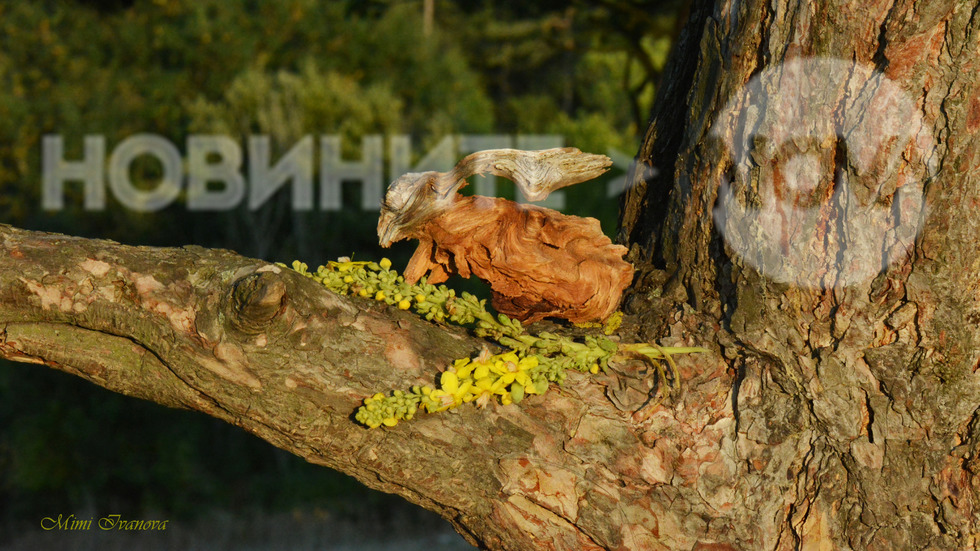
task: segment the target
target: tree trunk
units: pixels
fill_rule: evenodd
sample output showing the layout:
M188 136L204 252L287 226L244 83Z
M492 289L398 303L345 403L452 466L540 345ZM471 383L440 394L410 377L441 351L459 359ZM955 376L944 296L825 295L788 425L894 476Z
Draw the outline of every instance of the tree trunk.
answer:
M627 303L633 336L720 351L679 359L683 390L661 405L643 405L648 383L626 365L594 378L572 373L562 387L508 406L466 407L375 430L362 429L350 416L363 399L380 390L430 383L452 359L475 355L483 341L374 302L340 297L296 273L225 251L141 248L0 227L0 357L49 365L116 391L222 418L306 459L350 474L371 487L395 493L445 516L469 541L490 549L970 549L979 530L975 500L980 439L977 323L980 319L980 259L977 228L980 103L977 5L934 3L746 1L697 2L671 61L624 205L623 229L639 272Z
M731 366L732 420L715 447L727 460L675 485L682 503L706 523L703 530L674 537L750 549L972 549L980 529L977 509L980 384L976 372L980 365L980 216L980 171L980 19L978 2L814 2L723 0L697 3L668 71L637 167L656 166L659 171L637 170L624 205L622 232L644 274L629 300L631 310L656 328L683 306L719 327L717 341Z

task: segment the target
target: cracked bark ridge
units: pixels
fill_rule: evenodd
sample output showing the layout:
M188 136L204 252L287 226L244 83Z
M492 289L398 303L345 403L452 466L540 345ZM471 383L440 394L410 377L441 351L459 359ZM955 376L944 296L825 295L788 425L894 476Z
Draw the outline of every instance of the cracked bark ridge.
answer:
M628 249L612 243L602 232L597 220L564 215L551 209L521 205L501 198L463 197L456 192L466 185L465 177L487 173L510 178L530 200L544 199L551 191L596 177L612 163L606 156L583 153L574 147L534 151L505 149L480 151L464 158L448 173L430 172L404 175L391 184L383 203L377 231L383 247L402 239L419 239L419 245L404 274L410 283L429 273L429 283L441 283L454 273L466 278L475 275L491 284L494 308L510 317L529 322L551 317L580 322L605 319L617 309L623 292L632 280L633 266L622 259Z

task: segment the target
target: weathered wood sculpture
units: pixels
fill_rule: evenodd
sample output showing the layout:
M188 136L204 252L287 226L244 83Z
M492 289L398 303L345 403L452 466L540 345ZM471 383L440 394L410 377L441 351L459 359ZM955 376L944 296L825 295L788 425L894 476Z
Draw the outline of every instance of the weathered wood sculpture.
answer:
M505 149L480 151L464 158L449 172L406 173L391 184L382 205L378 228L380 244L385 247L402 239L419 239L419 245L403 274L411 284L428 273L428 283L441 283L455 272L467 278L472 274L490 283L494 309L511 317L529 322L551 317L577 322L605 319L617 309L622 293L632 280L633 266L622 258L628 249L614 244L603 234L597 219L565 215L549 208L519 204L505 199L457 194L469 176L486 173L511 179L530 201L541 200L557 189L594 178L606 171L611 163L607 156L584 153L574 147L532 151Z

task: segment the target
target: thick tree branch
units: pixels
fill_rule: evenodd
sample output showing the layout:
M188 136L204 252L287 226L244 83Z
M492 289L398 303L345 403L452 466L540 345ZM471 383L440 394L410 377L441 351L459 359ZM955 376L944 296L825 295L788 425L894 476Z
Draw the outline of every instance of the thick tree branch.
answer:
M666 510L677 492L704 492L704 466L726 469L719 442L733 428L724 365L705 356L680 362L690 390L674 404L675 412L647 407L636 414L623 404L641 405L646 377L604 377L599 383L573 372L563 388L527 399L518 406L463 407L450 414L424 415L390 429L366 430L350 418L363 399L381 390L431 383L452 359L474 355L484 343L458 330L444 328L374 302L348 300L287 269L220 250L148 248L0 227L0 355L11 360L39 363L77 375L105 388L170 406L197 410L234 424L308 460L350 474L371 487L401 495L448 518L470 540L491 548L593 549L626 546L640 548L665 536L663 526L688 522L681 511Z

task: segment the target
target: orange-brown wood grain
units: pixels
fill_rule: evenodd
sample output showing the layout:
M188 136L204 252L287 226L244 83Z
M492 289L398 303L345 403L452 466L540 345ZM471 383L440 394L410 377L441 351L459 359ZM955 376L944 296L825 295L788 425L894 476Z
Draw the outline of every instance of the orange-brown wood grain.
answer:
M492 303L496 310L518 320L529 322L551 317L577 322L605 319L616 310L624 290L631 282L634 268L622 258L628 249L614 244L602 232L597 219L565 215L550 209L516 203L505 199L476 196L458 196L450 206L411 232L421 242L403 274L412 283L427 274L429 283L441 283L454 273L467 278L473 275L487 281L493 290Z

